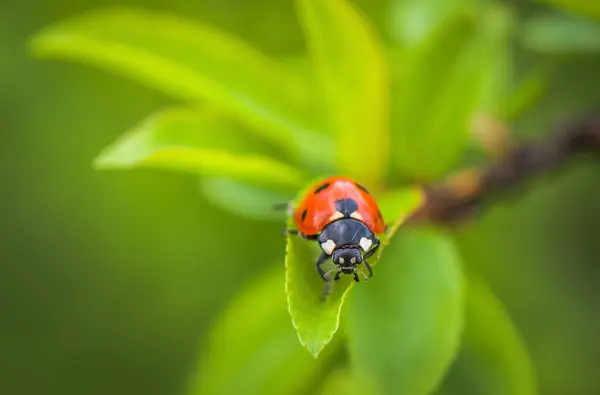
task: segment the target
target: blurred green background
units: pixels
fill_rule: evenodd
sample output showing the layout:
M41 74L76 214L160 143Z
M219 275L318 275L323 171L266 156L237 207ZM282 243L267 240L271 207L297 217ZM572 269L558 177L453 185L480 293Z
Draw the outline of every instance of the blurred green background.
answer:
M214 206L198 193L197 181L193 176L154 170L96 172L90 166L97 153L146 115L173 102L163 95L116 75L71 63L35 60L27 53L26 42L42 26L105 5L137 5L176 12L233 32L267 52L281 56L296 55L304 46L292 3L273 0L235 1L143 0L126 2L77 0L31 4L14 0L3 0L0 17L0 126L3 133L0 159L2 175L0 261L0 392L4 394L120 394L169 395L182 393L213 318L247 281L265 270L282 271L284 242L280 234L282 223L245 219ZM480 269L515 321L535 364L542 394L600 394L600 200L599 163L584 158L556 176L545 178L494 201L474 222L456 232L466 263ZM550 65L554 68L541 99L515 119L510 130L519 138L544 138L559 122L593 109L600 99L600 36L587 32L584 40L566 40L562 48L530 50L516 43L516 73L526 75L533 67ZM362 1L357 2L384 35L394 1ZM530 1L509 1L519 22L555 9ZM568 38L568 28L557 35Z

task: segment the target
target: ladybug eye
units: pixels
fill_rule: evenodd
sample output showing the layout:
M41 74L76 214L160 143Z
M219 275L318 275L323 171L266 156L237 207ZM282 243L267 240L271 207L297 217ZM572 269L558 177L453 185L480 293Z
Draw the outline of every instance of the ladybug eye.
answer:
M340 256L339 261L340 264L344 264L345 262L344 258L342 256L341 258Z

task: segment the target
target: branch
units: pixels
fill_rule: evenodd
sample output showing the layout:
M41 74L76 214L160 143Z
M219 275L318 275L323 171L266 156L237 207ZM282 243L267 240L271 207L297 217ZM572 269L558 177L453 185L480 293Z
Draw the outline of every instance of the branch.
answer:
M515 146L507 143L508 139L499 137L498 127L492 128L493 132L479 136L480 141L497 156L497 160L481 168L466 169L438 184L423 186L426 201L404 223L429 222L444 225L452 225L459 221L469 218L484 199L496 195L520 185L541 175L551 173L579 155L586 153L600 154L600 115L597 114L584 120L570 124L548 139L531 143L523 143Z

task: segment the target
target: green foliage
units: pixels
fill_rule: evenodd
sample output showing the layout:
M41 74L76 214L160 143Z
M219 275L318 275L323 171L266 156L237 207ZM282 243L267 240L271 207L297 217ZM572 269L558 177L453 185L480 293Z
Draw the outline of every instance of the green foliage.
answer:
M529 110L542 98L547 89L551 77L555 69L553 65L543 64L545 65L538 66L532 71L526 74L518 83L506 101L505 106L500 112L503 119L512 120Z
M579 17L556 15L541 15L532 18L524 24L522 33L524 46L532 50L544 53L582 53L596 51L600 51L600 22Z
M202 177L199 181L199 190L212 204L243 218L247 218L255 220L271 220L281 223L281 214L273 209L274 206L287 200L291 191L286 192L263 187L259 185L254 185L244 182L222 177Z
M440 1L438 0L393 0L390 11L393 22L391 28L391 34L396 45L403 47L419 46L433 34L438 30L440 26L450 22L458 14L468 12L476 5L476 1L470 0Z
M235 299L225 309L214 325L212 331L202 349L206 348L191 381L187 395L214 394L300 394L309 389L314 379L319 376L332 354L327 352L316 363L311 356L298 346L297 338L291 330L283 288L284 277L282 272L274 270L269 273L264 273L241 290ZM295 374L285 374L291 370Z
M479 111L488 112L495 110L490 104L497 98L498 92L490 90L506 85L504 65L510 20L505 9L493 6L481 13L475 13L473 9L456 13L449 17L425 38L420 45L407 48L401 47L392 54L396 84L394 95L393 115L395 164L397 169L413 178L431 180L439 177L457 162L466 145L472 116Z
M326 300L322 300L321 296L324 290L324 282L316 273L314 262L316 257L320 254L318 246L311 244L296 236L288 235L285 263L286 271L286 289L289 311L301 344L316 358L326 345L331 341L339 326L339 317L344 300L352 284L350 276L345 276L337 282L331 294ZM323 269L327 271L332 267L324 265Z
M380 395L381 392L377 389L378 384L375 380L371 380L363 375L351 369L340 369L332 372L326 379L319 394L324 395Z
M376 186L381 182L384 171L387 167L389 155L389 127L388 123L389 109L389 85L387 67L381 45L373 30L352 5L344 0L333 0L325 2L318 0L297 0L299 13L308 43L309 53L326 100L326 106L333 132L336 137L336 157L340 170L349 176L361 179L364 184Z
M143 122L105 150L95 161L96 167L103 169L125 169L145 166L198 173L202 175L225 177L258 185L287 190L301 187L307 181L306 175L300 170L258 152L264 149L264 144L241 132L241 128L231 122L219 112L186 108L164 111Z
M376 273L368 286L358 287L349 297L345 320L350 354L354 369L374 377L386 394L403 393L418 395L432 393L441 382L459 347L463 318L463 285L461 259L451 240L432 229L414 229L396 234L384 251Z
M534 0L540 3L544 3L552 5L563 9L569 11L585 15L588 15L597 19L600 20L600 5L597 1L583 0Z
M464 340L461 351L447 377L447 388L455 388L457 392L462 388L469 388L475 393L494 395L531 395L537 393L536 374L532 368L529 356L517 331L500 302L482 279L474 275L470 275L466 284L466 299Z
M304 156L308 152L314 161L327 158L321 148L329 148L326 138L319 136L320 145L306 143L316 138L315 133L325 129L317 123L318 114L310 97L312 83L298 78L248 44L233 36L207 25L191 22L182 17L144 10L124 8L109 8L76 17L42 31L31 42L32 51L39 57L58 56L98 66L124 75L180 99L210 103L249 123L256 132L279 144L292 155Z
M422 201L421 189L401 184L402 177L430 181L454 169L468 145L470 121L480 113L514 114L535 100L538 79L511 91L511 52L507 49L513 33L512 15L501 3L466 1L395 1L394 41L386 47L364 15L348 0L298 0L296 11L308 47L306 54L292 61L279 62L237 38L208 25L157 12L118 8L97 11L52 26L35 36L30 44L37 55L77 60L117 72L190 104L161 111L140 123L100 154L95 163L101 169L159 168L199 175L199 189L211 202L235 214L258 220L274 219L272 204L291 199L316 177L336 173L357 177L380 199L382 212L393 227L383 238L380 253L369 262L376 268L372 281L356 284L344 275L326 301L321 300L324 284L313 265L320 249L314 244L288 234L283 258L284 237L272 236L282 244L281 264L241 292L214 327L191 384L191 394L241 394L302 393L313 389L330 358L343 344L349 350L351 367L326 376L322 390L329 394L340 390L336 384L350 376L362 383L342 393L429 394L440 389L458 354L470 367L478 357L503 370L496 387L514 388L521 395L536 393L529 371L512 372L506 364L522 364L528 357L515 339L508 316L495 313L500 309L482 289L469 283L467 295L483 295L464 304L463 261L451 238L434 229L404 230L401 223ZM498 336L481 338L482 322L498 324ZM403 23L418 16L419 26ZM467 318L466 333L462 331L464 314ZM345 336L335 335L341 325Z

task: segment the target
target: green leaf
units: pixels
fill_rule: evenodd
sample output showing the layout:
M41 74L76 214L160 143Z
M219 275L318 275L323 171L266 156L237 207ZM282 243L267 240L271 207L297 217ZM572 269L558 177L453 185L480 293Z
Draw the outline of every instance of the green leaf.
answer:
M425 195L420 187L404 187L387 191L379 196L377 200L382 215L387 224L393 223L397 226L402 224L404 219L416 209L424 202Z
M340 322L340 315L345 297L355 283L349 276L342 276L335 284L332 292L325 301L321 299L326 284L319 275L316 268L315 263L321 251L317 243L305 240L298 236L288 235L285 261L286 267L286 289L288 301L288 307L293 324L297 331L300 343L316 358L332 339L339 328ZM421 203L422 196L418 189L399 189L382 196L382 211L390 215L390 219L394 218L401 220ZM334 266L330 260L321 267L326 271ZM371 266L377 267L377 256L373 256L369 261ZM384 251L387 240L384 235L380 249L380 254ZM294 228L293 218L288 218L288 228ZM367 287L371 284L363 284Z
M536 375L527 351L517 330L500 302L482 279L471 275L468 279L466 286L466 321L462 349L444 384L444 389L448 388L457 393L473 393L491 395L534 395L538 393Z
M284 203L290 200L290 196L294 196L295 191L288 194L273 190L226 178L218 177L204 177L200 179L200 191L211 203L229 212L238 216L254 220L270 220L282 223L285 219L285 213L274 209L274 205Z
M557 7L567 11L571 11L576 13L593 17L600 21L600 2L593 0L534 0L541 3L550 4Z
M438 178L448 171L460 158L468 141L470 122L479 110L497 106L498 95L506 84L506 72L505 61L507 54L509 16L505 9L499 6L493 6L477 17L468 13L456 15L444 24L423 44L413 48L400 50L391 55L396 75L393 111L393 143L395 166L401 172L419 180L429 180Z
M321 395L380 395L380 392L377 387L377 382L370 378L359 372L347 369L338 369L331 372L322 385L320 392Z
M317 358L333 337L339 327L340 312L346 295L354 283L349 276L343 276L336 283L330 295L323 301L321 297L325 287L325 283L318 273L314 263L321 252L317 243L305 240L297 236L288 235L285 261L286 271L286 289L289 311L301 345L305 347L313 357ZM334 266L330 261L322 266L325 271ZM291 218L288 225L292 226Z
M278 143L289 153L302 158L308 154L313 162L330 164L329 153L332 148L331 138L318 132L325 131L321 112L314 103L310 81L289 73L277 63L238 38L210 26L165 13L132 8L118 7L103 9L70 19L49 27L38 33L30 43L33 53L41 57L53 57L74 60L116 72L181 99L207 101L239 117L253 126L254 130L270 140Z
M523 24L521 36L524 47L531 50L544 53L564 53L595 52L600 51L600 23L579 17L568 16L564 15L544 15L532 17Z
M549 83L551 77L555 71L554 65L545 64L535 68L531 71L527 73L517 85L510 93L506 101L507 105L501 115L502 119L510 121L525 113L535 105L543 96L546 93Z
M240 128L217 111L201 110L190 108L176 108L162 111L139 124L102 152L94 163L96 167L102 169L128 169L146 167L192 172L207 176L222 176L254 184L286 190L294 190L304 185L308 177L300 170L263 154L255 153L265 149L265 145L240 132Z
M380 261L372 279L368 284L359 284L348 299L344 319L348 340L348 347L354 371L361 371L376 379L384 394L428 395L438 387L459 349L463 320L463 282L461 268L461 259L451 239L432 229L422 228L407 229L397 233L381 255Z
M346 174L361 180L368 185L379 185L388 164L389 154L389 83L384 50L372 27L352 4L344 0L297 0L299 17L304 31L311 59L326 101L326 107L331 119L331 127L336 137L336 158L340 168Z
M472 8L475 2L472 0L393 0L390 5L391 33L395 45L404 46L408 47L420 44L433 34L438 27L446 22L458 13L463 13Z
M289 322L284 291L284 275L278 264L268 272L249 283L223 311L215 323L209 335L200 348L201 353L189 383L188 395L226 395L233 394L248 395L271 394L306 394L329 361L330 354L324 355L317 362L299 346L293 329Z

